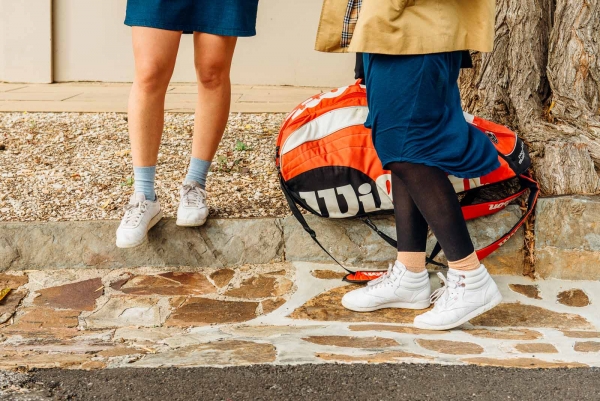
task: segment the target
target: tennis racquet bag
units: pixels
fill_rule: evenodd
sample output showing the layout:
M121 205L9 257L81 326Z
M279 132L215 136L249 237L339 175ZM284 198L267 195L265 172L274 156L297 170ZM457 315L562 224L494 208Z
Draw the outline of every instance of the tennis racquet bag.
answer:
M368 217L379 214L393 213L393 202L391 188L391 173L383 169L374 147L370 130L364 127L368 112L365 87L358 80L355 84L311 97L293 110L286 118L281 127L276 148L276 163L279 173L280 183L292 213L319 247L350 274L344 280L352 282L366 282L378 277L385 272L359 271L343 266L318 240L315 231L310 228L299 207L318 216L337 219L360 218L389 244L396 247L396 241L379 230ZM529 172L531 162L526 145L515 133L505 127L465 113L466 120L480 130L496 147L501 166L490 174L472 179L464 179L448 176L460 199L465 220L469 220L497 213L528 192L527 209L512 229L491 244L476 251L479 258L484 259L509 240L532 214L539 194L539 185L532 178ZM506 195L498 195L496 199L477 202L479 189L493 185L506 183L512 180L518 182L517 189ZM428 259L428 263L443 265L433 260L442 249L437 243Z

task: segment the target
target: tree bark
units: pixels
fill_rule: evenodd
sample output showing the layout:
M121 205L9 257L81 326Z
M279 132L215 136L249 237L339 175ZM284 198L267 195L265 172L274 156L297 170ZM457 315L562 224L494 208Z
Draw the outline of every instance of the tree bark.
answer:
M530 147L535 173L545 195L596 193L600 188L600 179L594 166L600 169L600 0L497 0L495 50L490 54L474 54L474 70L464 70L459 81L465 110L469 112L505 125L517 131ZM535 241L534 226L535 216L531 216L526 226L525 243L528 271L523 273L533 276L535 262L534 245Z
M600 179L594 168L594 164L585 145L560 142L549 142L545 144L543 157L539 159L536 168L537 178L544 193L548 195L596 194L600 189Z
M586 143L596 165L600 169L600 0L558 0L556 6L555 21L550 40L548 72L553 96L549 114L550 120L556 123L560 131L567 132L571 141Z
M515 129L521 129L532 121L542 117L544 104L550 95L550 88L546 75L546 69L548 57L548 42L551 30L552 14L552 0L498 0L497 4L496 19L496 33L493 53L474 54L474 69L463 71L460 82L461 91L465 108L475 114L509 126Z
M552 115L561 120L571 121L584 125L590 125L600 128L600 0L557 0L554 26L550 38L548 72L552 93L553 107L551 111Z
M475 69L463 71L459 82L465 109L472 113L508 126L518 132L533 149L534 163L537 163L536 154L543 154L546 143L550 141L580 144L585 144L598 169L600 166L600 0L497 0L495 49L491 54L474 54Z

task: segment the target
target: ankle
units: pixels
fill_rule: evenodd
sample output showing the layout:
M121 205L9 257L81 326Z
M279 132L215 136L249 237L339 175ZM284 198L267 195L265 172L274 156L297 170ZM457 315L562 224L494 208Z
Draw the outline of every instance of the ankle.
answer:
M426 269L426 252L398 252L397 261L407 268L407 270L413 273L423 273Z
M146 200L151 201L156 201L156 195L154 186L156 171L156 166L142 167L134 167L134 184L135 192L144 194Z
M478 269L481 267L481 263L475 252L465 258L455 261L448 261L449 268L454 270L461 271L473 271Z
M211 165L211 161L204 160L191 156L190 162L187 175L186 176L185 181L193 181L198 183L202 189L205 189L206 185L207 176Z

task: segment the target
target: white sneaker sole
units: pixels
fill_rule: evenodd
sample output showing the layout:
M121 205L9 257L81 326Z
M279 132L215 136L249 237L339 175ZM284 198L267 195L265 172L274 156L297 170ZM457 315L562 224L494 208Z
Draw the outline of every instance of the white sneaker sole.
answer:
M176 225L182 227L198 227L203 226L206 222L207 221L207 217L204 218L204 219L192 221L180 220L179 217L176 221Z
M408 302L392 302L373 307L362 307L349 304L342 299L342 305L347 309L357 312L370 312L382 309L395 308L399 309L403 309L420 310L429 308L431 304L429 300L412 303Z
M137 247L142 245L148 241L148 237L147 235L148 231L152 228L163 218L163 213L161 209L158 214L151 219L147 227L145 236L140 241L133 243L120 243L117 238L116 245L117 247L123 249L128 249Z
M476 309L462 318L456 322L451 324L440 326L431 325L415 321L414 326L419 329L443 331L452 329L458 327L494 308L501 303L503 298L499 291L494 298L489 302Z

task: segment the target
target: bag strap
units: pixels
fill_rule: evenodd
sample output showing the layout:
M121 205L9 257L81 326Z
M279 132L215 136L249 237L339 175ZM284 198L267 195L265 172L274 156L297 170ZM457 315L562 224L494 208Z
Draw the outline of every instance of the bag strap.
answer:
M486 247L479 250L477 252L479 259L484 259L503 245L510 239L527 220L532 215L538 200L540 192L540 188L538 182L534 180L529 172L519 176L521 184L525 190L529 189L530 193L528 197L527 208L525 212L516 224L505 234L499 239ZM521 194L524 191L520 191Z
M348 269L337 260L322 244L318 241L316 233L309 225L304 216L300 211L297 206L296 202L285 186L282 178L280 176L280 185L283 192L294 217L296 218L303 228L311 237L316 244L332 259L341 267L349 273L354 273Z
M441 244L437 241L433 249L429 258L434 259L437 257L442 250ZM447 266L441 263L435 262L435 265L446 268Z
M527 210L518 221L507 233L491 244L482 249L476 250L477 255L480 260L484 259L500 247L513 236L531 215L537 203L540 190L539 185L528 173L519 176L521 188L518 192L504 199L472 205L473 197L465 197L461 202L462 209L466 220L470 220L492 214L504 209L509 203L523 195L528 189L530 192L527 204ZM430 257L433 259L442 251L441 245L437 242Z

